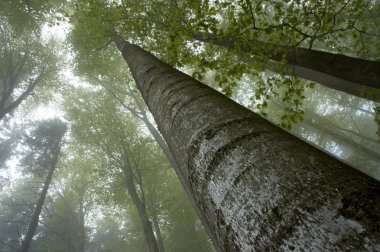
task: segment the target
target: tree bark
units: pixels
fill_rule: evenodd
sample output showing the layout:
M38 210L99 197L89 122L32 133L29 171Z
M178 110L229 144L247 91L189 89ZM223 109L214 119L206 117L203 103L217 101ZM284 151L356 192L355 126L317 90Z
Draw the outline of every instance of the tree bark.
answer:
M44 204L47 193L49 187L57 164L60 151L60 150L59 146L54 156L47 176L45 181L44 186L36 205L31 221L28 226L26 235L22 242L21 247L21 251L23 252L27 252L29 249L36 230L38 226L39 218L42 208Z
M124 108L128 110L134 115L143 121L147 128L162 150L167 158L174 169L176 174L180 181L189 200L203 225L204 228L215 247L218 248L217 243L216 237L214 236L212 231L208 225L207 226L207 221L201 212L200 208L196 203L193 197L189 188L186 184L185 178L177 162L167 146L167 144L159 132L153 124L149 120L145 109L139 101L138 97L136 97L131 91L130 93L135 102L138 106L140 115L135 111L128 106L120 99L118 97L112 90L108 88L104 85L101 85L108 91L119 101Z
M265 56L274 61L271 63L264 64L269 70L285 74L294 74L302 78L319 83L330 88L370 100L377 101L380 99L380 62L365 60L332 53L307 49L298 47L294 48L279 46L268 45L263 42L251 40L246 44L241 44L232 38L227 38L221 39L212 34L208 34L206 39L204 33L193 34L193 38L200 41L229 48L233 48L237 46L242 52L258 56L259 61L261 56ZM282 58L286 60L286 64L279 67L279 65L273 62L281 62ZM261 50L256 48L266 48Z
M300 140L224 96L218 92L167 65L137 46L116 38L115 42L122 53L143 96L157 123L160 130L185 177L186 183L219 243L219 248L223 251L247 251L324 250L377 250L380 245L380 183L370 178Z

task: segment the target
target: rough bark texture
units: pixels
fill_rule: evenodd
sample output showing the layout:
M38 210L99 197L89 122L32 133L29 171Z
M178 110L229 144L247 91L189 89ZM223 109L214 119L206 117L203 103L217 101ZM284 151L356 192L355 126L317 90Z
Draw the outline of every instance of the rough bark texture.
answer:
M183 174L192 193L223 251L234 251L343 250L380 250L380 187L379 183L298 139L212 89L164 63L137 46L126 42L116 41L118 46L127 62L139 88Z
M193 196L187 183L183 173L180 168L178 164L162 136L153 124L149 120L145 109L142 104L140 104L138 97L134 96L132 92L131 93L132 97L135 101L139 109L140 116L123 103L122 101L118 99L116 95L111 91L115 98L119 100L123 106L143 121L146 126L162 150L172 166L174 168L175 172L179 179L190 202L202 223L205 230L215 247L217 251L221 251L218 246L218 244L215 236L207 223L207 219L205 217L202 213ZM117 36L115 42L119 41L119 43L124 44L121 38Z
M222 46L228 48L233 48L238 45L242 52L260 56L263 55L273 60L278 62L285 58L288 67L280 67L275 64L267 64L268 68L273 71L288 74L295 74L300 77L308 80L316 82L333 89L351 94L360 97L376 101L380 98L380 62L359 59L342 55L302 48L289 48L281 46L277 46L269 51L270 45L266 46L267 48L259 52L257 48L263 48L263 42L251 40L247 45L239 45L233 38L219 39L209 33L206 40L203 33L199 33L192 36L197 40ZM276 53L275 50L280 51L284 53Z
M207 219L205 217L202 213L193 196L189 186L186 179L177 162L170 150L165 141L159 133L157 129L152 125L145 115L142 120L143 120L149 131L157 142L174 169L183 187L185 192L187 195L190 202L201 221L207 234L208 234L217 251L221 251L218 246L217 240L212 231L207 223Z

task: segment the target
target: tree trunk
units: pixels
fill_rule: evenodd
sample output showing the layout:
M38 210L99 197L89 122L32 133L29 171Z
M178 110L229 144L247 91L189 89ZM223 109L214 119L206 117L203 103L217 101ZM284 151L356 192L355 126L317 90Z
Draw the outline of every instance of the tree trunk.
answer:
M185 181L219 243L219 249L223 251L234 251L335 250L377 250L380 245L380 183L370 178L300 140L224 96L218 92L167 65L137 46L116 38L115 42L129 65L132 74L168 145L185 177Z
M313 119L317 119L319 120L324 119L319 115L311 111L305 110L305 115L303 119L302 123L308 127L314 128L316 130L323 133L325 135L329 136L332 140L344 145L348 147L354 151L363 154L379 163L380 163L380 154L377 152L363 145L356 142L350 138L344 136L338 133L337 131L347 130L338 126L327 120L323 120L324 122L318 124L313 122ZM279 109L284 110L286 109L286 105L272 98L273 105L274 103ZM370 138L365 140L371 141L376 142L376 141ZM353 132L360 137L364 138L365 137ZM332 130L331 127L335 127L336 131Z
M165 141L159 132L153 124L149 120L144 107L140 103L137 97L131 93L133 98L135 101L140 111L142 118L140 118L144 123L164 153L167 158L174 169L176 174L179 179L190 202L202 223L205 230L215 247L218 248L216 238L213 234L212 230L211 230L209 225L207 225L207 220L201 212L199 207L195 201L189 188L186 182L185 177L176 160L170 150ZM123 106L126 107L128 106Z
M154 191L154 193L150 202L152 215L152 220L154 227L155 233L156 233L159 250L161 252L165 252L165 248L161 231L157 214L156 194L156 191Z
M218 39L214 34L208 34L206 39L204 33L198 33L193 35L194 39L204 42L229 48L239 47L242 52L258 56L259 61L261 56L265 56L276 62L281 62L282 58L286 59L287 64L280 67L274 63L270 63L264 64L268 69L279 73L288 74L294 74L302 78L319 83L330 88L370 100L377 101L380 99L380 62L365 60L332 53L307 49L298 47L296 48L290 48L283 46L278 46L268 45L263 42L251 40L246 44L237 43L233 38ZM256 48L266 48L261 50Z
M43 74L41 72L40 75L34 80L30 83L26 89L16 100L9 104L10 105L5 106L6 98L2 97L3 98L1 102L2 103L0 106L0 121L5 116L8 114L21 104L28 96L33 90L35 87L40 81L40 80L43 76ZM10 96L12 94L9 94L9 98Z
M79 199L79 220L80 238L80 244L79 251L84 252L85 252L85 228L84 224L85 220L84 207L84 196L82 192Z
M154 235L152 224L149 218L145 203L139 197L136 189L132 171L131 169L132 167L127 157L124 157L124 163L122 169L125 173L126 183L128 192L138 212L141 223L142 224L146 242L148 246L149 252L159 252L157 241Z
M22 252L26 252L28 251L30 246L36 230L38 226L39 217L43 206L44 204L48 189L50 184L57 164L60 151L60 150L59 146L54 156L47 176L45 181L44 186L36 205L31 221L28 226L27 232L24 239L23 240L21 246L21 250Z
M353 150L359 152L368 156L372 159L379 163L380 163L380 154L354 141L349 138L343 136L332 130L328 127L314 123L313 121L309 119L305 119L304 124L317 130L321 132L326 135L331 137L333 141L335 140L339 143L347 146Z
M165 248L164 246L163 239L159 225L158 221L157 216L154 216L153 219L154 228L156 232L157 236L157 240L159 248L159 251L161 252L165 252Z

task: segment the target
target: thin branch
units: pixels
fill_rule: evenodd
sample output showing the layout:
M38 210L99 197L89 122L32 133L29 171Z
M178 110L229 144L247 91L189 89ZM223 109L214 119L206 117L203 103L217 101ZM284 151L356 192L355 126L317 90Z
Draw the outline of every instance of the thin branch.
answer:
M347 2L343 4L343 6L337 11L339 12L336 12L333 16L333 23L335 26L336 22L336 18L338 14L339 15L347 6L350 2L352 0L348 0Z
M134 115L139 118L142 119L141 116L141 112L136 111L136 110L131 107L126 105L111 89L112 88L107 87L107 85L106 85L101 82L99 84L107 90L113 97L119 101L122 106L123 107L129 111Z
M245 0L246 3L250 11L251 16L252 20L253 27L254 27L255 29L256 25L255 19L252 7L250 0Z
M3 109L0 110L0 119L13 110L19 105L20 105L23 100L27 98L27 97L32 91L35 87L40 81L44 75L44 74L45 73L41 72L38 77L33 80L32 83L30 83L25 91L12 103Z
M112 39L107 42L102 46L91 51L94 52L98 52L104 49L114 41Z

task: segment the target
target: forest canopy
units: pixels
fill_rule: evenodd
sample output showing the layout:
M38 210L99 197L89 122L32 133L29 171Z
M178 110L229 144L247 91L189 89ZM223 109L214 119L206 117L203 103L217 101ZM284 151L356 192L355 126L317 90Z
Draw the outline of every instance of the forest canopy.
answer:
M338 176L341 180L359 170L357 189L341 189L342 198L338 221L332 220L338 233L325 235L328 241L320 249L341 249L347 246L369 250L380 246L374 229L367 220L367 215L379 222L379 215L371 211L379 206L380 152L380 0L367 0L308 1L304 0L205 0L188 1L178 0L87 0L55 1L0 0L0 251L123 251L127 248L131 251L251 251L264 249L314 248L308 236L295 240L277 230L295 235L298 231L271 222L271 218L255 222L262 230L252 245L245 247L242 234L233 241L235 227L227 211L221 207L224 203L211 200L215 213L209 209L206 201L210 188L217 188L210 198L219 194L213 166L235 162L233 158L224 161L232 147L238 149L245 145L237 141L269 135L270 142L261 142L256 146L293 153L283 139L299 143L291 135L303 140L311 148L310 161L316 148L331 156L332 170L337 166L348 167ZM306 180L300 177L312 166L302 167L295 161L307 156L309 148L300 148L300 154L260 155L246 167L268 167L278 159L299 169L293 184L303 188L309 185L318 190L319 171ZM270 213L273 219L287 218L291 224L302 226L300 219L308 219L302 214L314 211L311 203L305 203L295 217L289 217L293 203L278 202L258 209L256 214ZM276 199L293 189L271 187L276 179L281 180L277 173L260 168L262 179L256 178L257 195L273 195ZM239 114L236 103L259 115L257 131L226 140L251 122L248 116L232 119ZM211 89L218 91L235 102L225 108L212 106L204 112L201 107L216 96ZM210 122L220 117L220 125L207 129L208 118L193 125L189 122L207 111ZM148 100L181 93L188 89L189 96L183 95L176 101L170 97L160 103ZM161 81L180 86L179 90L168 87L164 90L152 85ZM201 193L194 184L202 179L210 181ZM238 187L243 179L236 179L230 183L230 174L220 180ZM203 101L188 113L186 106L196 99ZM195 90L197 80L209 86ZM274 126L268 132L260 127L267 123ZM350 235L359 241L356 246L348 242ZM159 66L146 69L148 59ZM360 215L349 211L356 208L365 208ZM181 123L183 114L196 115ZM208 150L200 139L204 132ZM146 85L162 94L150 93ZM215 154L199 154L206 149ZM272 241L267 246L260 239ZM325 205L316 199L313 204ZM345 222L341 219L348 218L354 222ZM248 205L252 203L248 198L244 202ZM340 230L349 229L349 235Z

